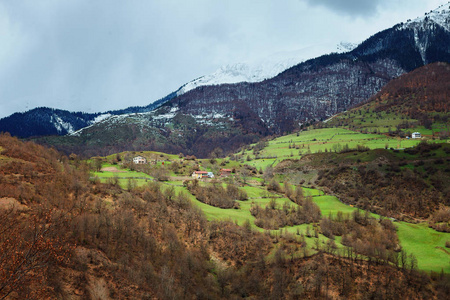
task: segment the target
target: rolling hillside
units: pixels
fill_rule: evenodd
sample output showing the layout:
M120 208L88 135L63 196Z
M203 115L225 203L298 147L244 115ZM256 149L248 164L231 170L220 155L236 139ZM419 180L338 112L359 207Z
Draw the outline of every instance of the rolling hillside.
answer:
M448 83L450 79L450 65L446 63L434 63L420 68L391 81L382 88L380 92L368 99L368 101L344 113L338 115L326 122L326 126L336 126L368 132L381 133L387 133L404 136L419 130L424 135L436 137L448 137L450 131L449 122L449 111L450 87Z

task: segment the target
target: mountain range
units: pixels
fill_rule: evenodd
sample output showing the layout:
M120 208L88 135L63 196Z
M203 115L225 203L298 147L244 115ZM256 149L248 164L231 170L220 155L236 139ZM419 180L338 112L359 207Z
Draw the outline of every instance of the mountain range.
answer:
M276 53L266 58L244 63L236 63L223 66L210 75L203 76L193 80L183 85L178 89L165 97L146 106L134 106L119 110L95 113L75 112L45 107L38 107L25 112L21 112L15 113L10 116L0 119L0 130L9 132L13 135L24 138L29 137L52 135L63 135L70 134L77 130L94 124L113 115L148 112L153 110L174 97L181 95L200 86L227 84L243 82L259 82L277 75L283 71L320 53L326 53L331 49L335 52L345 52L357 47L351 43L342 42L336 46L326 45L311 46L296 51Z
M43 137L36 140L42 143L50 144L66 152L81 153L87 155L112 153L123 150L148 149L206 156L216 147L221 147L225 152L234 150L246 143L253 142L264 136L292 132L313 121L322 120L345 110L369 98L380 90L389 81L426 64L439 61L450 62L450 7L443 6L419 18L398 24L372 36L350 51L325 55L299 63L268 79L261 75L271 72L251 70L245 65L223 68L213 76L202 77L187 84L168 96L146 107L138 107L102 114L71 113L48 109L39 109L22 114L15 114L0 121L0 131L7 131L14 135L25 137L53 134L70 135L61 137ZM40 128L34 122L49 129L48 131L32 130ZM222 83L234 76L235 81L245 81ZM251 80L253 72L255 83Z

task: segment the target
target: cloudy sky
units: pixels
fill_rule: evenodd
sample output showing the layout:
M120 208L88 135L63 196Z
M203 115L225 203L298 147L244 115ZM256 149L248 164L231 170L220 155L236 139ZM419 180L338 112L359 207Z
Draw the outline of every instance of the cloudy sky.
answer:
M274 53L295 51L316 45L335 45L342 41L358 43L375 33L408 19L413 19L449 1L447 0L228 0L191 0L187 1L159 0L38 0L20 1L0 0L0 117L42 106L78 111L93 112L124 108L130 106L144 106L170 93L185 83L203 75L211 74L222 65L251 61L269 56Z

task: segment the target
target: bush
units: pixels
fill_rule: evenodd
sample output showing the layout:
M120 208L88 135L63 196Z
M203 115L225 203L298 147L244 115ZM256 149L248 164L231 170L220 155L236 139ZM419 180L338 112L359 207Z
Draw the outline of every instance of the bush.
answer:
M254 204L250 210L251 214L256 218L255 225L264 229L271 229L275 230L281 228L281 227L298 225L306 223L312 223L319 222L321 217L321 212L319 207L309 198L307 198L303 206L298 207L291 205L287 202L283 205L282 209L278 209L275 199L272 199L268 205L264 208Z
M280 184L274 179L272 179L267 186L267 189L273 191L278 192L282 192L282 190Z
M209 185L205 187L200 186L197 180L193 180L185 183L189 191L200 201L206 204L217 207L222 208L238 208L239 204L234 199L242 200L246 200L248 198L246 192L240 190L235 186L231 184L227 186L227 190L220 185Z

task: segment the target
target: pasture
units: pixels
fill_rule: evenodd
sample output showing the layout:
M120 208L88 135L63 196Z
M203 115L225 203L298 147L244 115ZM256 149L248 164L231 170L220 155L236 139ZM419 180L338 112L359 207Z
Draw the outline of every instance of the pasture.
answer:
M284 159L298 159L305 154L323 152L338 152L347 148L354 149L358 147L365 147L372 149L388 148L399 149L412 147L420 143L420 139L405 139L391 137L380 134L365 134L342 128L324 128L305 131L276 138L268 142L268 146L256 153L249 151L241 153L245 156L249 156L251 160L246 163L257 168L264 168L269 165L273 166Z

